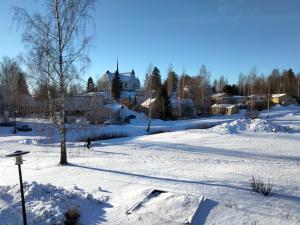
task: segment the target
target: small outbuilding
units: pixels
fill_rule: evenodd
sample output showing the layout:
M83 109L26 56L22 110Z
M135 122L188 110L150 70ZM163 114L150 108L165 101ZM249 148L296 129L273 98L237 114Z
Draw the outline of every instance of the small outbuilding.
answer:
M271 98L271 102L274 104L288 105L291 104L292 100L293 101L292 97L284 93L285 94L272 94Z
M230 115L235 114L239 112L239 107L237 105L231 104L215 104L211 106L211 113L214 115Z

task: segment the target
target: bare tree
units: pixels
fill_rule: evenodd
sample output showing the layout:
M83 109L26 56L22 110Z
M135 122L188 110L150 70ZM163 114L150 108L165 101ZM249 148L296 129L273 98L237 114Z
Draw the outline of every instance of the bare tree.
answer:
M223 77L225 76L221 75L220 79L219 77L218 86L218 92L223 92L223 89L226 84L228 84L228 80Z
M24 96L29 94L28 88L26 80L26 74L21 70L19 59L15 58L4 57L0 63L0 80L3 97L3 103L10 112L16 111L20 111L24 105Z
M69 83L76 77L76 69L83 69L88 62L87 51L89 44L92 38L88 35L88 31L92 30L91 24L93 25L91 13L93 9L94 0L44 0L46 12L31 15L23 8L14 7L15 21L24 26L24 30L23 39L25 44L29 47L32 70L38 74L42 74L49 84L57 87L58 93L58 98L50 101L52 106L51 110L58 113L53 113L53 118L60 131L61 141L61 148L60 165L67 164L66 138L65 111L65 100Z
M153 95L151 78L150 78L152 73L153 67L151 63L150 62L146 77L145 82L144 88L145 92L145 97L146 95L149 99L149 106L148 119L148 123L146 131L149 132L150 132L151 123L152 117L152 99Z
M193 97L196 107L197 113L198 115L199 111L203 114L204 113L208 112L208 109L210 105L210 96L212 93L212 89L210 83L210 73L209 73L204 65L202 65L200 69L199 74L195 77L193 77L192 88Z

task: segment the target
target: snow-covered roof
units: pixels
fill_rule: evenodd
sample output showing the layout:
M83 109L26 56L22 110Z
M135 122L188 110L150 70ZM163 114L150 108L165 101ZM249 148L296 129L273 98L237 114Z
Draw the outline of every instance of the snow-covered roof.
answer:
M238 107L236 105L232 104L215 104L210 107L215 108L225 108L230 109L231 108Z
M79 95L74 95L77 96L90 96L88 97L97 96L102 96L102 92L86 92L88 93L83 93Z
M136 77L131 75L135 75L130 72L127 72L123 73L119 73L120 75L120 80L124 82L124 81L128 81L133 80L131 79ZM114 76L114 73L109 72L105 73L107 74L110 80L113 80Z
M282 94L272 94L272 98L277 98L282 97L288 95L284 93Z
M265 98L265 96L256 94L253 94L248 96L250 98L257 98L255 99Z
M245 96L236 95L232 96L232 98L237 99L246 98L246 96Z
M149 98L141 104L143 107L149 108L150 104L154 102L155 102L156 98L151 98L153 99Z
M222 97L228 95L225 93L216 93L211 96L213 98Z

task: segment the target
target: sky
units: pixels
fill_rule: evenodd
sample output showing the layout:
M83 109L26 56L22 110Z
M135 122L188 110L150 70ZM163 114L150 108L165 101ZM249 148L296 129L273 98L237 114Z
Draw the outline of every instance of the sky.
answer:
M254 67L259 74L269 74L273 68L284 69L292 68L296 73L300 72L300 0L159 0L96 0L94 17L95 25L95 35L93 44L89 51L91 62L82 78L87 80L90 75L96 80L108 70L115 71L118 59L120 72L127 72L134 69L142 84L150 64L159 68L164 79L171 63L175 71L180 74L184 71L190 75L197 75L202 64L212 73L212 80L223 75L232 83L236 82L240 73L248 74ZM11 7L16 6L24 7L31 12L38 12L37 3L33 0L0 0L0 25L1 29L0 42L0 57L6 56L15 57L21 53L26 54L26 50L23 46L21 38L21 30L17 30L13 25Z

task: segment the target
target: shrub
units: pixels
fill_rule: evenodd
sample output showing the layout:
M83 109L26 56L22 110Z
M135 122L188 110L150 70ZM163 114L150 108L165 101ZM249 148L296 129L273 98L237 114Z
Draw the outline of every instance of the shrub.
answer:
M260 180L253 177L252 176L252 181L251 179L250 185L252 189L252 190L265 196L269 196L271 194L272 186L272 185L268 183L269 184L267 184Z
M87 135L87 137L82 138L78 141L85 142L87 139L88 138L92 141L96 141L112 139L119 138L128 137L129 135L127 133L123 132L106 132L108 133L95 134Z
M77 222L80 216L79 210L76 208L70 208L65 214L66 219L65 224L66 225L75 225Z

